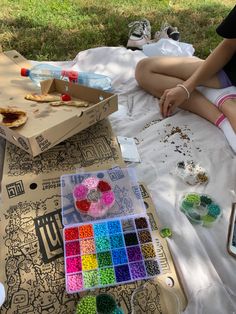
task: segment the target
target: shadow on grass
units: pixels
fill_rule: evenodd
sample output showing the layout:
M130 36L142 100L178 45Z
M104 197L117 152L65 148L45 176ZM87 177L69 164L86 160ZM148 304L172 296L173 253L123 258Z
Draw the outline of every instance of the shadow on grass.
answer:
M27 17L20 17L12 19L0 20L2 27L2 44L3 50L16 50L28 59L35 60L70 60L74 58L79 51L100 46L126 46L129 30L128 25L131 21L138 20L144 15L134 14L130 14L126 12L120 13L109 8L91 6L76 9L75 17L78 13L78 17L91 16L88 22L78 18L78 24L72 28L64 28L50 24L46 26ZM181 41L192 43L196 50L196 55L205 58L221 39L215 33L215 29L222 19L228 12L228 7L223 4L212 3L183 10L173 10L170 8L166 8L161 11L149 11L145 17L150 20L152 27L152 35L160 28L162 23L166 21L172 25L177 26L181 34Z

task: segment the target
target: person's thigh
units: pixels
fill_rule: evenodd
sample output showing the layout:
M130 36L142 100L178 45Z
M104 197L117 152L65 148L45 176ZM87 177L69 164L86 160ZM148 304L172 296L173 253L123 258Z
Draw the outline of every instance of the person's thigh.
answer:
M136 71L136 76L152 74L160 74L165 75L170 77L174 77L183 80L187 80L201 65L205 61L195 57L179 57L161 56L159 57L153 57L142 59L137 66ZM220 81L217 74L212 77L206 80L203 84L204 86L214 88L220 88L221 86Z

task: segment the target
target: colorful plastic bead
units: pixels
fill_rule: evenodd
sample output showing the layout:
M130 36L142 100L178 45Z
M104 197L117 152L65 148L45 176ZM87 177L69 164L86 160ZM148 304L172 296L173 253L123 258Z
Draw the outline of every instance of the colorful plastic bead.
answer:
M130 264L130 268L132 279L140 279L145 277L146 275L145 267L144 266L143 262L135 262Z
M109 209L112 208L115 203L115 195L111 189L111 186L106 181L100 180L96 177L87 177L79 184L74 187L73 194L75 208L82 214L87 214L95 218L104 216Z
M81 301L78 304L76 308L76 314L96 314L97 312L96 301L96 297L94 296L85 296L87 297L83 297Z
M82 269L86 271L87 270L92 270L97 268L98 266L96 255L97 254L91 254L87 255L82 255Z
M217 204L213 203L209 205L208 208L208 214L211 216L217 218L215 217L219 216L220 212L221 212L220 208Z
M147 230L142 230L138 232L138 236L141 244L142 243L152 242L152 240L150 232Z
M156 255L153 244L149 243L147 244L145 244L141 245L142 254L144 258L145 259L152 258L156 257Z
M185 200L190 203L195 204L195 205L200 204L200 202L201 200L199 195L195 193L190 193L185 196Z
M213 221L214 223L220 215L221 213L221 209L219 205L215 203L214 202L211 197L205 194L191 193L189 193L184 196L180 205L180 208L185 214L190 221L191 222L195 224L201 224L208 227L212 225Z
M67 275L67 291L72 292L76 292L81 290L82 288L83 290L83 284L82 273L77 273L79 274L75 274Z
M212 199L208 196L206 195L201 195L201 205L205 206L211 204L212 203Z
M161 237L165 238L166 237L171 237L172 236L172 232L170 228L165 228L161 229L160 233Z
M148 224L146 218L143 217L135 219L135 222L137 229L143 229L148 228Z
M96 299L97 311L98 313L109 314L113 312L116 308L116 303L115 299L111 296L107 294L103 293L101 294L99 294Z
M146 270L148 275L153 276L155 276L161 273L160 272L159 266L156 260L147 260L146 262L145 260L145 264Z
M116 282L115 277L114 269L111 267L109 268L107 268L99 269L100 283L102 285L107 285L112 284Z
M92 271L87 271L83 272L83 276L84 286L85 288L89 288L94 287L99 285L99 280L98 271L96 270L90 270Z

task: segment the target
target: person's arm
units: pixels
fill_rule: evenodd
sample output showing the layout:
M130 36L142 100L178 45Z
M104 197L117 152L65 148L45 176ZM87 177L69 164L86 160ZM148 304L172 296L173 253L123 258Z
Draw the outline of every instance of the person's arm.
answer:
M171 89L165 90L162 96L160 103L161 111L164 117L165 117L172 113L175 108L179 106L186 101L188 97L195 88L199 85L203 85L207 80L213 76L227 64L236 51L236 39L224 39L214 50L202 64L187 80L182 83L182 87L177 86ZM187 90L186 92L185 87Z
M233 55L236 51L236 39L224 39L215 49L208 57L204 62L193 74L190 78L183 83L183 84L187 89L190 93L199 85L203 85L206 80L210 78L219 71L229 62Z

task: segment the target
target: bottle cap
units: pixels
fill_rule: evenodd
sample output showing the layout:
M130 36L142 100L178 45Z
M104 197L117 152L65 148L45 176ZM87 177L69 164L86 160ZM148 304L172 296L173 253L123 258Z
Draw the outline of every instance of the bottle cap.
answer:
M62 70L61 74L63 78L64 77L68 77L69 81L72 82L76 82L78 81L78 77L79 75L77 71L69 70Z
M30 70L25 68L21 68L21 76L28 77L30 72Z

